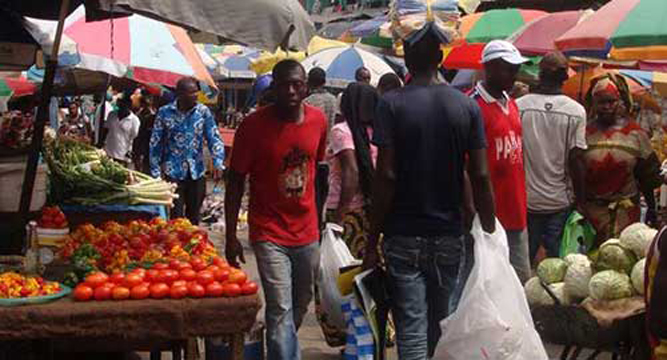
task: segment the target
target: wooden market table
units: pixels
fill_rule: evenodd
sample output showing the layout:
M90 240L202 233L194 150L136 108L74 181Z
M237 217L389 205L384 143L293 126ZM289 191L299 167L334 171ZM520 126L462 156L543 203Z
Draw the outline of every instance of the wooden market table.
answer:
M168 299L157 300L149 299L143 300L74 302L71 298L65 298L51 303L16 307L0 307L0 360L5 358L3 345L15 341L37 340L47 349L37 358L45 359L53 356L52 343L59 340L65 340L72 343L91 341L106 342L116 351L129 351L137 349L128 344L161 344L171 341L183 341L190 338L220 336L229 338L233 360L243 359L244 334L249 331L255 322L256 316L261 306L261 301L257 295L232 298L213 298L172 300Z

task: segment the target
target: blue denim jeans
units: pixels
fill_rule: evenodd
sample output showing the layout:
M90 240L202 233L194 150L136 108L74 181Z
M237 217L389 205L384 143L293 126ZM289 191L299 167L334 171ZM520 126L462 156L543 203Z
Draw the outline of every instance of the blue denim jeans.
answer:
M534 260L540 246L544 246L547 257L559 257L562 234L567 220L571 212L570 208L554 213L535 213L527 212L528 228L530 251L530 256L531 264Z
M253 243L266 304L265 312L267 347L267 360L299 360L301 357L297 333L313 297L314 284L319 267L320 255L318 242L309 245L296 247L287 247L267 241Z
M462 289L460 278L465 266L464 256L465 250L464 237L443 237L431 238L409 237L390 237L385 239L384 247L389 283L389 289L396 328L399 360L425 360L432 356L441 334L439 322L455 309Z

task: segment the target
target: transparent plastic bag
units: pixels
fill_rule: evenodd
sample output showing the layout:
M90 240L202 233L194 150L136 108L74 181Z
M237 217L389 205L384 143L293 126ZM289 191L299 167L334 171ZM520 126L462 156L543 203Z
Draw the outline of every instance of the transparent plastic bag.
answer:
M320 270L318 278L318 288L320 296L322 310L330 323L338 328L342 329L346 329L346 324L342 309L344 298L341 294L338 288L338 278L340 274L340 269L354 264L359 262L352 255L349 249L341 237L343 230L341 226L331 223L327 223L322 235L322 239L320 251Z
M433 360L549 360L539 336L534 327L529 307L521 284L509 261L509 254L506 234L500 223L496 220L496 231L492 234L484 233L478 217L474 221L471 233L475 241L474 250L475 262L465 286L457 310L441 322L443 334Z

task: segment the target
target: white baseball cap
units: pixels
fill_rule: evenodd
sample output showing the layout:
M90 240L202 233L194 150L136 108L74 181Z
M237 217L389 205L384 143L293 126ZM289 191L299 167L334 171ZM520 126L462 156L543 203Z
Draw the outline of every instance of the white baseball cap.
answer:
M518 65L523 64L530 61L530 60L522 56L518 49L510 42L503 40L493 40L484 47L481 61L483 64L496 59L501 59L511 64Z

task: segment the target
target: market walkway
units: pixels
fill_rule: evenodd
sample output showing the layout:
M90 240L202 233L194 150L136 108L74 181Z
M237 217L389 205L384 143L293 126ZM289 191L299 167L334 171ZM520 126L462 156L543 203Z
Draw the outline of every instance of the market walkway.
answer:
M299 338L303 356L303 360L340 360L341 358L339 350L331 348L326 344L314 314L314 307L312 303L310 309L299 332ZM245 257L248 262L242 267L248 274L251 279L259 282L259 276L257 272L256 261L253 253L247 242L247 231L239 232L239 238L244 244ZM222 254L224 241L222 234L210 231L211 238ZM546 345L551 360L558 359L562 350L560 346ZM398 360L395 349L396 348L388 349L388 355L387 360ZM611 356L604 355L597 358L597 360L611 360ZM171 355L165 352L162 358L164 360L171 360ZM580 356L581 359L586 359L590 352L583 352ZM149 360L148 354L142 354L142 360ZM258 315L259 319L263 319L263 310ZM205 360L203 352L200 360ZM203 346L199 348L203 350Z

